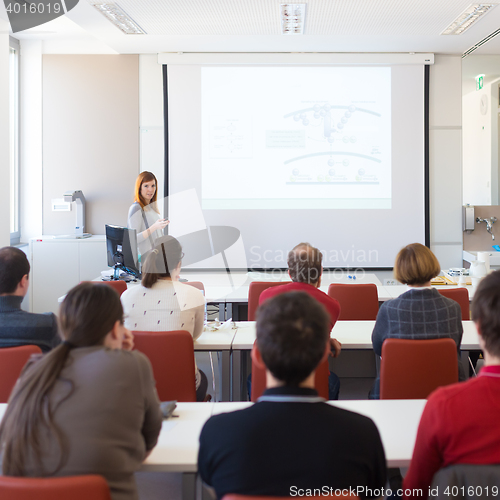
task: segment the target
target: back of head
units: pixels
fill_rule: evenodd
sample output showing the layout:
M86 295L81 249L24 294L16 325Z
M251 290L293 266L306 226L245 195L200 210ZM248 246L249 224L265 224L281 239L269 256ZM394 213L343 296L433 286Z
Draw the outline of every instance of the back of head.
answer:
M118 295L113 288L104 284L96 284L89 282L85 282L78 285L69 291L60 307L59 316L60 327L63 338L75 347L83 347L103 344L105 337L117 321L123 322L123 309Z
M316 284L320 278L322 273L322 254L318 249L313 247L308 243L300 243L289 252L287 262L290 275L292 281L312 284Z
M142 281L142 285L149 288L161 278L166 278L171 277L171 273L179 264L183 257L182 247L177 239L171 236L164 236L155 240L155 248L149 252L143 266L142 272L143 276Z
M0 249L0 294L13 294L24 275L29 275L30 267L28 260L24 252L17 248L13 247L5 247Z
M477 324L485 344L486 351L493 356L500 357L500 271L495 271L483 279L481 281L475 292L471 309L473 321Z
M123 322L123 311L119 296L113 288L103 284L94 284L86 282L74 287L66 296L60 308L60 324L62 335L66 341L45 355L25 370L11 393L8 406L0 426L0 447L3 451L2 468L4 475L24 476L28 473L27 468L30 460L35 460L41 470L45 470L42 459L43 452L40 448L40 435L43 428L43 433L51 432L55 446L60 445L60 460L55 471L47 471L47 475L52 475L65 463L68 453L65 439L52 419L53 407L49 408L51 391L66 363L70 350L74 348L102 345L106 336L117 321ZM73 392L73 382L68 382L69 390L66 398Z
M438 260L429 248L419 243L413 243L401 249L396 258L394 269L394 275L397 280L404 284L413 285L421 285L428 282L439 274L441 270Z
M289 386L297 386L302 382L316 369L324 355L330 332L329 318L323 306L308 294L301 292L293 292L279 295L263 303L257 311L257 345L262 357L263 362L274 377Z

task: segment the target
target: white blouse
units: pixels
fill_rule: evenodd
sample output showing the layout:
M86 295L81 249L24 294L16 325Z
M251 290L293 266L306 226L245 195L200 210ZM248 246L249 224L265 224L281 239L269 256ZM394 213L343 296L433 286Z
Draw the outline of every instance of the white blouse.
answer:
M125 315L125 327L133 331L161 331L186 330L190 332L195 340L200 336L203 331L204 321L205 299L201 291L189 285L176 281L160 279L150 289L140 285L131 287L122 294L121 299ZM198 389L201 379L196 365L196 380Z

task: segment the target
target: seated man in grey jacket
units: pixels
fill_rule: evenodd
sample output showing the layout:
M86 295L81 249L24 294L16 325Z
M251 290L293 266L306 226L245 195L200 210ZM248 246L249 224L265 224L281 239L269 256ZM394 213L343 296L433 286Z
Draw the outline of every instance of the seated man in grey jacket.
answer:
M14 247L5 247L0 249L0 348L27 345L37 345L45 353L60 343L56 317L53 313L41 314L29 313L21 309L21 303L28 292L30 265L24 252Z

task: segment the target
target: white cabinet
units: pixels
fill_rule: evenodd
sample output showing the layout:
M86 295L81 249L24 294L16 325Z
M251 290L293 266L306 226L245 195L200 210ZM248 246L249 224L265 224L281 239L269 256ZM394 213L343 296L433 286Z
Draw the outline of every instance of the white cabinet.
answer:
M59 306L58 299L81 281L89 281L100 275L101 271L107 269L106 243L105 236L98 235L83 239L61 239L50 236L30 239L31 270L30 277L30 310L35 313L52 312L57 314Z

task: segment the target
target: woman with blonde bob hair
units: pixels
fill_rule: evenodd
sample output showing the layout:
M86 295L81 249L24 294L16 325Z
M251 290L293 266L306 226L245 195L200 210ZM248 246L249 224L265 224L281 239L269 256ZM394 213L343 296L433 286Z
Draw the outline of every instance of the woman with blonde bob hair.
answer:
M431 287L431 279L438 275L441 269L437 259L430 249L420 243L413 243L401 249L396 258L394 269L394 275L397 280L408 286L408 290L397 298L384 302L380 308L372 335L372 341L374 350L377 355L381 356L382 344L388 338L417 339L451 338L456 342L459 370L459 380L465 380L460 357L460 347L463 331L461 319L461 309L457 302L441 295L436 289ZM373 388L370 394L370 398L379 399L379 386L380 380L378 374Z
M37 477L100 474L107 480L113 500L137 500L137 495L134 474L156 443L162 424L162 417L150 363L143 354L131 350L133 346L132 335L123 324L123 311L118 294L111 287L102 284L82 283L69 291L60 309L60 325L63 342L47 354L30 361L20 377L10 397L8 406L0 427L0 445L3 475Z
M134 202L129 209L128 218L128 227L137 230L137 241L139 254L143 255L154 247L156 239L163 235L163 229L169 224L168 220L160 218L160 214L157 205L157 189L158 183L154 174L145 170L137 176L134 193Z

